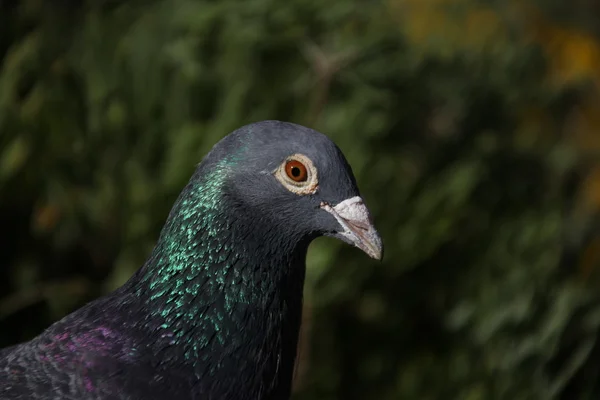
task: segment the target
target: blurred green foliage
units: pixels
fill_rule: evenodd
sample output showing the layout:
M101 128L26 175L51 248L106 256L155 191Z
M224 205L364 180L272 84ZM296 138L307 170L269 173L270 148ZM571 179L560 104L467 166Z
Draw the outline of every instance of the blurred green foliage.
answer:
M597 268L600 252L595 215L600 204L599 139L600 73L599 9L594 2L579 0L566 8L553 1L434 0L340 1L210 0L49 2L28 0L0 2L0 213L2 264L0 275L0 346L25 340L81 304L122 284L146 259L175 198L204 154L224 135L247 122L266 119L288 120L313 127L333 137L348 157L386 245L384 263L373 263L352 248L324 238L312 244L308 262L305 320L296 389L296 399L597 399L600 395L600 348L597 342L600 319Z

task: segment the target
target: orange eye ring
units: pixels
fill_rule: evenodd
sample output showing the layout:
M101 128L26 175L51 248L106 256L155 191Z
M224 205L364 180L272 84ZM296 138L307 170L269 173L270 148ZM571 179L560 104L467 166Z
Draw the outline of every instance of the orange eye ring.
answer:
M292 180L296 182L304 182L308 179L308 174L307 169L305 165L299 161L295 160L288 160L285 165L285 171L287 176Z

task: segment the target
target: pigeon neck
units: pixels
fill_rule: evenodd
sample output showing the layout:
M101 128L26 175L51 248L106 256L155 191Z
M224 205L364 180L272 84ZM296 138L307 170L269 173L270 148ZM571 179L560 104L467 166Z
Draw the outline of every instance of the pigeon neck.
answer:
M286 232L271 226L262 230L262 222L256 215L235 213L225 209L219 195L219 181L200 183L192 180L178 199L161 234L160 240L143 270L138 292L144 300L153 334L158 336L157 356L194 370L196 375L214 378L204 381L223 386L223 392L268 393L286 396L290 389L300 325L306 253L309 241L290 238ZM236 378L235 383L230 380L233 371Z

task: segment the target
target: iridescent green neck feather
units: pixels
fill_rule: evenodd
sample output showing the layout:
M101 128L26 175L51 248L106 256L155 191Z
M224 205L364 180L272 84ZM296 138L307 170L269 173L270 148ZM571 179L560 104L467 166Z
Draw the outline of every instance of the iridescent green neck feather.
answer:
M291 237L285 228L244 207L227 188L229 164L222 161L207 172L200 167L175 204L164 227L157 245L143 269L137 285L137 293L144 301L148 325L155 337L158 356L166 360L180 358L200 376L211 376L213 383L221 377L225 386L233 370L238 371L238 379L247 374L248 384L265 386L247 389L271 392L287 395L293 369L300 321L305 256L309 241ZM266 380L250 379L253 375L257 377L264 376Z

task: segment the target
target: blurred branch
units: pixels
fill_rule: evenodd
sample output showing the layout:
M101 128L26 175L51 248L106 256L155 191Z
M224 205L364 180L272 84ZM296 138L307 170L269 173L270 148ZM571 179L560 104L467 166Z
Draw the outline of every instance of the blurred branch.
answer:
M353 50L340 51L334 54L327 54L318 46L310 40L306 40L301 47L302 53L316 75L316 86L313 94L310 108L306 118L308 126L314 126L317 122L323 111L327 103L333 79L338 72L357 57L359 51Z
M585 363L589 357L596 343L596 338L592 337L583 342L574 353L570 359L564 364L566 364L560 376L556 377L550 385L548 393L548 399L557 398L559 395L569 383L573 377Z

